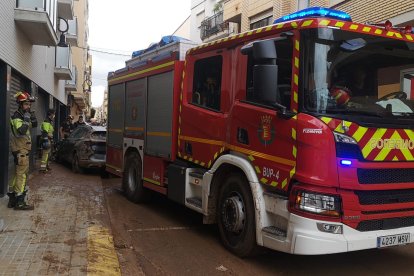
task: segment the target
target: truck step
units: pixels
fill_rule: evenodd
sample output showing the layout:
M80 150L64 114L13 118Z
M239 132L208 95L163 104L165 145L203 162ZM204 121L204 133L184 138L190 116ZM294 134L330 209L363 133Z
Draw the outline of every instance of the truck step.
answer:
M270 234L274 236L285 238L287 237L287 233L286 231L274 226L263 227L262 231Z
M186 201L188 203L199 208L202 208L202 202L201 198L195 197L191 198L187 198Z
M192 171L194 172L190 172L189 175L189 176L201 179L203 179L204 172L202 171Z

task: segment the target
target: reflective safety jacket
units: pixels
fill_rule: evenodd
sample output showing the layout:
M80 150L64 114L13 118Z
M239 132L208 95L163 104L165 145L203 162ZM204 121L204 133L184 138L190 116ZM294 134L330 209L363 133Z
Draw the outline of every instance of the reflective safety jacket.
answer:
M50 118L46 118L44 122L42 123L41 127L42 137L46 138L47 136L51 141L53 138L53 133L54 131L53 122Z
M32 123L24 121L24 117L21 110L17 110L11 118L10 122L12 134L11 140L10 145L11 143L11 149L13 153L17 152L26 153L30 151L32 146L31 141L30 128L32 127Z

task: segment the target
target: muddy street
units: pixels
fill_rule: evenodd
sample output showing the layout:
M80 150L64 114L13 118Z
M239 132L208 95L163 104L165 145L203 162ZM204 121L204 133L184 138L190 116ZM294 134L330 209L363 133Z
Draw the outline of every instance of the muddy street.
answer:
M295 256L278 252L266 251L256 257L248 259L241 259L233 255L224 249L220 243L218 229L213 225L202 225L202 216L196 213L170 201L161 196L153 196L151 202L144 204L135 204L128 201L123 195L121 189L121 180L117 178L110 178L102 181L113 233L115 247L118 254L122 275L135 275L141 273L148 275L276 275L280 274L299 275L348 275L353 272L362 275L412 275L414 271L412 263L414 259L414 246L395 247L383 250L370 250L341 254L321 256Z

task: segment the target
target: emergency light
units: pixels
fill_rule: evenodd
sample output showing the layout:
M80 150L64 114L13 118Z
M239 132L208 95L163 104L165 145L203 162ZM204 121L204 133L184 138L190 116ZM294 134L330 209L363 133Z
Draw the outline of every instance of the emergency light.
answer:
M351 166L352 165L352 161L348 160L341 160L340 163L341 165L346 166Z
M291 14L287 15L275 20L273 24L279 23L292 20L307 18L312 17L324 17L341 20L345 21L349 21L351 22L352 20L350 15L342 11L331 9L320 7L313 7L305 9L304 9Z

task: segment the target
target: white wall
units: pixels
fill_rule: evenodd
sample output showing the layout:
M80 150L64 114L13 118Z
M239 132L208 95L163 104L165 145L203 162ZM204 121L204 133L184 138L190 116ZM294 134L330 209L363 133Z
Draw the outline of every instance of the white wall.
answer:
M64 89L64 85L59 85L60 81L56 80L54 76L55 58L55 47L39 46L32 45L30 41L25 36L21 30L15 25L14 16L14 9L16 5L16 0L1 0L0 9L0 59L29 79L35 83L44 90L66 105L66 97Z
M204 15L202 20L211 16L214 15L213 8L214 10L214 5L218 2L220 1L217 0L192 0L191 5L190 27L190 40L200 43L202 42L200 36L200 27L199 23L197 19L197 15L199 15L204 12Z

